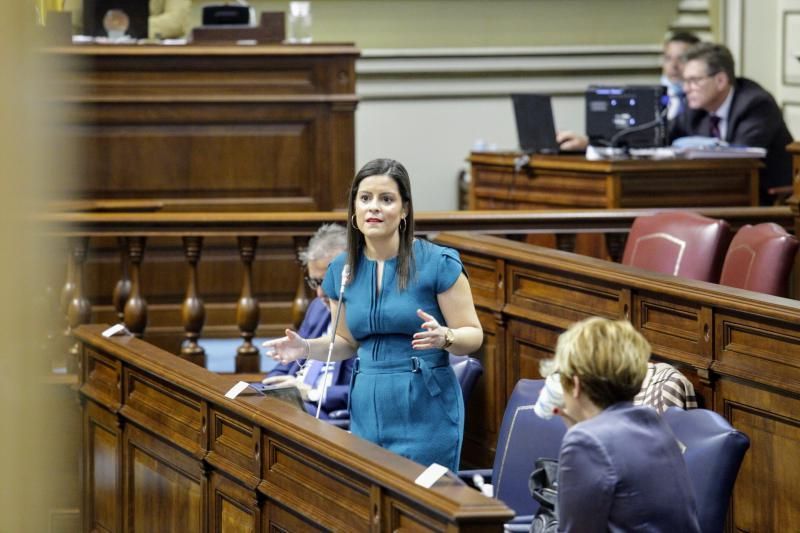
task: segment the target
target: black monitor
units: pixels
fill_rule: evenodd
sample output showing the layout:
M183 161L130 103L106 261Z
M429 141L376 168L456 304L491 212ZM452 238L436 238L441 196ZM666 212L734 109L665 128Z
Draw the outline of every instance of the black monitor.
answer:
M129 16L129 26L126 34L135 39L144 39L148 37L149 2L145 0L83 0L83 31L86 35L97 36L107 36L103 23L104 16L110 9L118 9L123 11Z
M666 94L666 88L660 85L646 86L590 86L586 93L586 131L590 144L597 146L624 146L637 148L665 146L667 139L665 111L668 101Z

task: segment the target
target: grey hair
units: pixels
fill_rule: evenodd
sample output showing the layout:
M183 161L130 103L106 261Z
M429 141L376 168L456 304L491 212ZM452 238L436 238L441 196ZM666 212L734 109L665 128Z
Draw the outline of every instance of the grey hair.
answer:
M298 254L301 262L306 267L310 261L315 261L325 259L331 259L336 256L345 251L347 247L347 233L345 228L337 224L323 224L315 233L310 240L307 248Z

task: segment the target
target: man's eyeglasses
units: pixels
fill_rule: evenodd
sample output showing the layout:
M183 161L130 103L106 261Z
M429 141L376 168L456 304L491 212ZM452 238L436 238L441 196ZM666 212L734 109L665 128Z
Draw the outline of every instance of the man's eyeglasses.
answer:
M312 291L316 291L318 287L320 287L323 282L323 278L316 278L308 276L305 276L305 280L307 285Z
M687 86L691 86L696 87L700 86L702 82L706 79L713 77L716 74L709 74L709 75L684 78L682 83Z

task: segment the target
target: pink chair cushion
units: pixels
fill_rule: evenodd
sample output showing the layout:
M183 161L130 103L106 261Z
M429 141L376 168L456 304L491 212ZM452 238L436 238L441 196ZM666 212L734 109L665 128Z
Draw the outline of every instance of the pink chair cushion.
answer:
M798 240L775 223L765 223L754 226L746 225L737 232L729 248L724 261L720 283L724 285L780 296L786 296L788 280L798 248Z
M686 212L666 212L635 219L628 237L622 261L623 264L642 268L651 271L704 281L717 282L721 268L723 255L730 240L730 228L727 222L708 218L697 214Z

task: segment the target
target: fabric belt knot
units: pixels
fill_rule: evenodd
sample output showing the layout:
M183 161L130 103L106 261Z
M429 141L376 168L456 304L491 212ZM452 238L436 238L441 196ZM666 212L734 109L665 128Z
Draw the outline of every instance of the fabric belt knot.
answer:
M421 373L425 385L431 396L438 396L442 392L441 388L433 375L432 369L449 365L449 357L446 351L437 353L413 356L407 359L374 361L357 358L354 363L353 378L358 374L389 374L406 372Z

